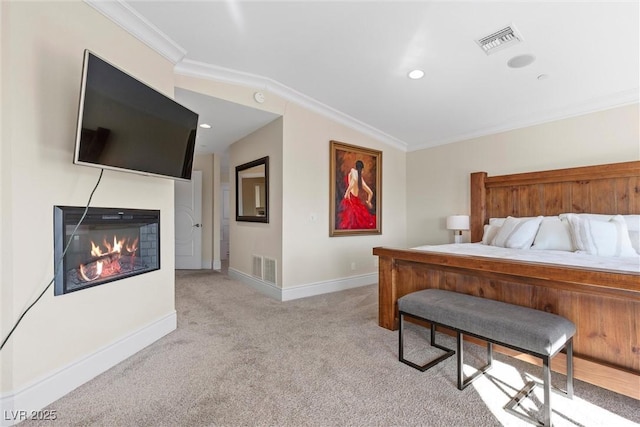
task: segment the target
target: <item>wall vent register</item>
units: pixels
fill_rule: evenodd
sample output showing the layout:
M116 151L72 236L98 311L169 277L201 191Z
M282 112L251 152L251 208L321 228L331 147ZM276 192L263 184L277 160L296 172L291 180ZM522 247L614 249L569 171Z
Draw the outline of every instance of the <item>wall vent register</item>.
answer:
M264 267L263 272L263 279L264 281L272 284L276 284L276 260L268 257L264 257L263 260L264 260L263 267Z
M253 255L252 258L252 276L256 278L261 279L263 278L263 259L262 257L257 255Z

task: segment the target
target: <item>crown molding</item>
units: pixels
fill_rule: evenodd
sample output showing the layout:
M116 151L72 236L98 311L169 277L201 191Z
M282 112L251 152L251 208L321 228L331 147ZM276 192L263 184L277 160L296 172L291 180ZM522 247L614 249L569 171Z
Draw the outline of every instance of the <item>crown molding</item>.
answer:
M575 117L587 114L638 103L640 102L640 88L636 88L592 99L583 102L574 104L560 108L544 110L532 115L530 114L525 118L517 117L505 124L501 125L482 129L472 132L442 139L427 142L419 145L413 146L407 151L416 151L431 148L438 146L518 129Z
M100 1L102 0L83 0L89 5L101 13L115 23L151 48L159 53L174 64L178 63L186 55L187 51L181 47L122 0Z
M407 143L325 104L298 91L269 78L263 76L187 59L183 59L173 68L176 74L210 80L264 90L276 95L286 100L297 104L380 141L403 151L407 151Z

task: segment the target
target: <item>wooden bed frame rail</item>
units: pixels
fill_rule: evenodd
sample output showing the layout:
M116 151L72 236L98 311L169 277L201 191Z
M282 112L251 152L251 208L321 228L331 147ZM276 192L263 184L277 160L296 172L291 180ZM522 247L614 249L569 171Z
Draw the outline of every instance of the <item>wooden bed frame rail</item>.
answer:
M575 377L588 382L640 400L640 274L480 257L432 253L414 250L377 247L372 250L379 258L379 325L388 329L397 329L397 299L411 292L428 288L439 288L535 308L564 316L576 324L577 332L574 338ZM490 177L485 172L471 173L471 242L481 241L484 226L491 217L553 215L568 212L583 212L607 214L640 214L640 161ZM562 372L564 362L560 356L551 368ZM512 351L496 349L514 355ZM515 354L525 360L527 356Z

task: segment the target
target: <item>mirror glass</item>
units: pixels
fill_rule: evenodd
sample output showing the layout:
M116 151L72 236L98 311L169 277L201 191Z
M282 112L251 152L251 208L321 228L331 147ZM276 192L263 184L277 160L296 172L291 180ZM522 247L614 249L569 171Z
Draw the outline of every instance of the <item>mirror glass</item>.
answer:
M269 211L268 205L269 185L269 177L268 156L251 162L236 166L236 221L240 221L261 222L268 223Z

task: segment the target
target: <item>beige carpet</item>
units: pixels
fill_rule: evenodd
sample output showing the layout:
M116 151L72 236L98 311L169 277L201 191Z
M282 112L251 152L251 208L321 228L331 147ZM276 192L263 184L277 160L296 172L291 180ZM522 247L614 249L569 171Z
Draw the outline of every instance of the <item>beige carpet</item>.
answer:
M540 368L500 355L496 356L495 368L464 391L457 391L455 359L450 359L423 374L397 361L397 333L377 327L377 287L370 286L288 302L274 301L220 273L204 271L178 271L176 275L177 330L49 406L57 415L55 426L359 426L470 426L529 425L503 411L502 407L529 376L540 377ZM555 426L633 426L640 422L638 401L577 381L576 398L571 401L553 394L554 419ZM416 327L408 327L409 358L430 357L436 351L423 348L422 332ZM469 343L465 360L479 367L485 349ZM443 343L454 346L452 337L438 335ZM554 383L561 386L564 377L554 375ZM48 423L27 421L23 425ZM536 413L535 405L528 409Z

